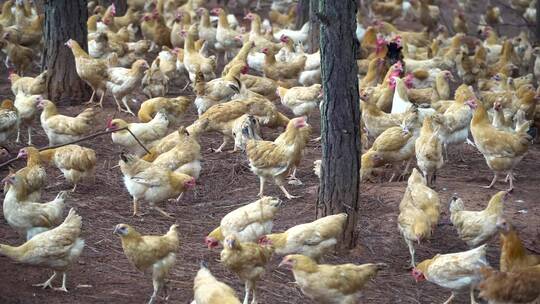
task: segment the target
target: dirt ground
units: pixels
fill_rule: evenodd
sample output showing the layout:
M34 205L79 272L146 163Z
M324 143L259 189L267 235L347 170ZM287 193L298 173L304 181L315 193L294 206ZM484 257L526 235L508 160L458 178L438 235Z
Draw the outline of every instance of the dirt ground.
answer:
M80 259L68 274L68 293L40 289L31 285L43 282L51 275L51 271L17 264L5 257L0 257L0 303L145 303L152 292L151 275L140 273L128 262L122 251L120 240L111 233L117 223L128 223L144 234L162 234L176 221L181 235L181 247L169 281L169 303L190 303L193 295L192 282L200 261L205 260L216 277L235 288L239 297L243 297L243 286L237 277L219 264L219 250L209 251L203 243L204 236L218 225L222 216L240 206L255 200L258 189L258 179L249 169L245 155L224 153L216 154L209 150L221 144L221 135L204 135L201 140L203 151L203 169L195 191L187 193L178 204L168 202L166 210L175 215L175 219L166 219L143 204L142 209L147 215L141 218L131 218L131 198L123 185L119 168L113 168L118 162L120 149L113 146L109 136L99 137L83 144L96 150L99 159L96 183L82 183L67 201L67 205L76 209L83 218L83 237L86 241L86 246ZM361 189L359 232L359 246L352 251L327 256L326 263L346 263L386 262L391 266L368 285L360 300L361 303L442 303L450 295L449 291L428 282L416 284L407 269L409 258L408 250L397 229L398 205L405 189L405 182L362 184ZM468 146L464 148L465 162L457 162L456 149L451 150L451 160L440 173L436 188L441 198L443 216L430 241L417 247L417 259L421 261L438 253L458 252L467 249L449 222L448 202L454 193L463 198L468 209L481 210L497 189L488 190L479 187L488 184L492 176L481 154ZM538 188L540 180L540 148L535 144L517 168L518 179L511 203L505 206L505 216L516 225L528 250L540 252L538 219L540 215ZM290 201L286 200L275 221L274 230L280 232L294 225L314 220L318 179L312 172L313 161L320 158L320 145L310 142L298 173L303 186L288 186L289 192L302 197ZM291 303L310 303L293 283L294 279L289 271L278 269L279 257L274 257L259 285L260 303L272 304ZM49 169L50 183L44 192L45 200L53 199L60 190L67 190L69 186L55 169ZM12 245L22 244L23 240L10 228L2 217L0 221L0 242ZM108 97L105 108L97 117L94 133L105 129L105 121L114 114L113 100ZM497 237L489 242L489 261L494 266L498 265L499 246ZM40 124L35 122L35 146L42 147L48 143ZM0 98L11 97L6 77L0 78ZM313 139L319 135L319 116L309 119L314 129ZM192 107L182 122L187 125L196 119L195 111ZM266 195L283 196L276 186L268 184ZM84 107L60 108L61 113L78 114ZM280 131L264 129L264 139L274 139ZM468 296L466 291L457 298L456 303L468 303ZM11 151L14 156L22 146L12 147ZM131 116L119 115L130 121L135 121ZM8 170L2 168L0 176L4 177ZM505 189L506 185L498 184L498 189ZM281 108L287 115L292 116L286 109ZM25 164L18 162L18 168Z

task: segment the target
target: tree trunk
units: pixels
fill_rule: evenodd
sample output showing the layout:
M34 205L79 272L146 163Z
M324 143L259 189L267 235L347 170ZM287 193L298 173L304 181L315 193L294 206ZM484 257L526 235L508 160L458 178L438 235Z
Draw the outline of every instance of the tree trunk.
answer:
M45 45L42 60L42 70L48 69L47 84L47 88L48 98L56 103L73 105L89 99L89 88L79 77L76 71L75 61L71 51L65 44L69 39L74 39L80 44L83 49L87 50L87 26L86 22L88 17L86 0L44 0L45 17L44 36Z
M114 3L116 12L116 16L122 16L126 13L127 9L127 0L104 0L100 1L100 4L104 6L105 8Z
M319 48L320 42L320 23L318 19L316 14L318 13L319 9L319 0L310 0L310 6L309 19L310 23L308 43L308 53L312 53L316 52Z
M355 58L358 43L355 34L356 23L355 18L357 7L355 0L320 0L318 17L321 23L320 36L321 63L324 98L321 115L322 156L321 177L317 207L317 217L344 212L348 214L348 221L343 240L343 246L353 248L356 244L356 237L355 228L358 218L358 213L360 186L360 140L359 125L360 117L357 69Z
M309 19L310 13L310 0L299 0L297 6L296 29L300 29Z
M539 42L540 42L540 1L537 1L536 4L536 36L536 41Z

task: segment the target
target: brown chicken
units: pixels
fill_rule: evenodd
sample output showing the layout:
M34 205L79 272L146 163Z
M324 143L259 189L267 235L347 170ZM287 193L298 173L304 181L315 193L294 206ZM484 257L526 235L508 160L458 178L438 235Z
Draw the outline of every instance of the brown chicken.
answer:
M302 151L307 144L311 130L311 126L307 123L303 117L291 119L286 129L275 141L251 140L247 141L246 151L252 172L259 176L260 182L260 190L258 195L262 197L264 194L264 184L267 179L273 179L274 181L283 192L288 199L292 199L296 197L292 195L284 188L284 177L299 164Z
M297 9L296 5L291 5L288 10L286 14L283 14L278 11L274 10L270 10L268 13L269 21L270 19L271 23L277 25L282 28L287 28L294 24L297 13Z
M72 192L76 190L78 183L83 180L92 178L95 179L96 154L94 150L76 145L68 145L57 148L44 150L40 152L40 159L44 162L55 165L63 174L68 182L73 185Z
M32 65L34 55L33 50L27 47L20 45L13 41L10 33L6 32L3 36L3 40L0 41L0 45L7 57L7 62L14 67L17 73L22 76Z
M152 49L163 46L172 47L172 44L170 39L171 35L170 29L166 26L162 17L156 10L153 14L145 14L142 18L140 26L143 37L147 40L151 41L153 45Z
M54 103L48 100L40 100L38 104L38 108L43 109L40 119L41 120L41 124L49 140L49 145L52 146L59 144L65 144L80 139L90 131L92 127L92 122L96 113L93 108L88 108L75 117L68 116L59 114L57 108Z
M245 284L245 294L244 303L248 303L251 291L253 294L251 303L257 304L256 283L265 272L265 267L270 259L273 252L272 247L265 246L249 242L240 242L234 234L226 237L223 244L224 248L221 253L220 258L220 262L227 268L236 274Z
M179 248L179 237L176 224L172 225L167 233L162 236L143 236L132 227L126 224L118 224L114 230L114 234L118 235L121 239L123 251L128 259L139 271L146 272L152 272L152 277L154 290L148 303L150 304L155 303L159 291L164 288L166 292L166 284L165 280L176 261L176 253Z
M47 175L40 158L39 151L33 147L28 147L20 149L17 158L27 159L27 165L14 174L22 178L22 189L23 189L17 197L18 200L22 201L26 200L31 201L39 201L41 197L41 189L47 184Z
M433 186L436 180L436 175L438 170L441 169L444 163L442 143L438 134L439 129L434 130L433 125L432 117L426 117L424 120L420 135L416 140L415 145L415 152L418 166L424 175L428 186Z
M323 255L331 251L339 242L348 218L346 212L334 215L326 216L309 223L301 224L290 228L284 232L269 234L260 238L258 243L270 245L275 249L275 253L280 255L295 254L303 254L317 261L321 259Z
M253 92L257 93L271 100L275 99L277 95L276 96L277 83L273 80L265 77L261 77L247 74L240 74L240 80L245 87L249 90Z
M497 222L497 227L500 233L501 250L500 263L500 270L504 272L515 271L540 264L540 255L535 255L529 254L527 250L524 246L517 232L513 226L503 218Z
M536 301L540 300L540 265L538 266L530 267L511 272L502 272L486 267L480 270L483 280L479 285L480 292L479 296L493 303L539 303Z
M273 225L273 219L282 203L280 200L272 197L263 197L263 198L236 209L230 212L222 218L220 225L205 237L205 243L209 249L216 248L228 235L235 235L240 242L257 242L261 236L271 233Z
M230 61L227 64L224 68L221 76L223 77L228 74L230 69L233 67L238 65L247 66L247 57L254 45L252 41L248 41L243 44L243 45L236 56Z
M146 161L151 162L157 158L160 155L169 151L174 148L179 144L185 141L187 137L190 137L190 134L186 130L185 126L181 126L181 127L162 138L153 142L151 146L150 153L147 154L142 158Z
M199 270L194 280L194 300L191 304L241 304L236 295L235 290L224 283L219 281L215 278L207 267L203 261Z
M102 105L103 100L107 88L106 83L109 77L108 71L108 62L101 59L95 59L89 56L80 46L77 41L71 39L66 42L67 47L71 49L75 59L77 73L82 80L89 84L93 91L89 103L93 103L94 96L101 91L101 96L99 104Z
M263 66L264 76L276 81L280 80L283 81L297 80L301 72L303 71L307 57L305 56L299 56L293 61L285 63L286 62L279 62L275 60L276 51L271 48L263 48L262 52L265 54L265 61Z
M383 263L358 265L354 264L344 264L338 265L318 264L312 259L303 255L296 254L285 256L278 267L285 267L292 270L296 282L301 289L303 294L317 303L326 304L356 304L362 288L372 279L376 276L379 271L388 268L388 265Z
M16 247L0 244L0 253L20 263L50 268L54 271L53 275L44 283L35 285L45 288L52 288L51 284L58 273L63 273L62 288L56 288L56 290L67 292L66 283L66 272L77 260L81 254L84 247L84 240L80 238L82 219L72 208L62 224L55 228L37 235L20 246Z

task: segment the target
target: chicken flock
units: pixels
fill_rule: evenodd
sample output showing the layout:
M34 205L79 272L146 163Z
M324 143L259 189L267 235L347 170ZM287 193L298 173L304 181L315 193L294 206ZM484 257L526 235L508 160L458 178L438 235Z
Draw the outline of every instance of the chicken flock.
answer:
M348 219L347 213L331 215L278 232L271 229L284 201L264 194L267 182L278 187L288 201L297 198L287 185L302 185L296 174L313 132L309 122L323 102L320 52L306 53L304 46L309 45L309 22L295 28L297 4L294 0L272 0L269 12L260 9L268 1L239 0L213 5L200 0L127 0L127 12L120 17L114 4L107 6L91 0L88 4L88 51L72 38L65 42L75 61L77 74L93 91L84 110L75 116L64 115L54 101L46 99L47 71L30 78L42 49L43 17L32 0L4 1L0 16L1 46L13 97L0 104L0 141L2 158L9 155L8 149L26 137L27 146L18 151L17 158L27 161L23 169L11 169L5 178L3 212L6 222L22 238L18 245L0 244L0 253L20 263L44 267L54 272L40 287L52 289L55 277L62 275L62 286L55 289L67 292L67 273L84 251L85 243L81 236L84 220L72 207L64 218L70 191L75 193L78 184L94 182L98 160L95 150L76 144L85 139L97 123L108 130L113 144L121 150L117 167L132 201L132 216L141 217L149 206L171 222L174 216L162 208L164 202L181 200L184 193L195 189L203 167L201 137L213 132L223 136L223 142L213 152L243 153L251 171L259 178L259 197L228 213L203 240L210 251L220 248L219 263L239 278L245 289L242 302L234 290L213 274L203 260L193 282L194 304L259 303L259 285L274 255L283 257L279 266L290 269L304 296L317 303L358 303L361 290L389 265L382 263L326 265L323 258L339 245ZM504 206L511 203L511 193L516 186L515 169L535 140L540 111L535 105L540 98L540 47L533 47L526 30L514 37L498 37L503 20L499 6L489 2L479 22L467 19L471 0L458 0L450 28L440 22L443 13L436 0L365 0L360 3L357 18L356 38L360 43L358 64L362 146L360 178L362 183L407 180L399 209L396 233L400 233L410 253L411 276L418 282L425 280L451 290L450 303L460 289L470 289L470 303L476 303L477 295L491 303L540 303L540 256L527 251L515 227L505 217ZM153 291L148 303L156 303L167 290L167 279L182 249L181 232L175 222L164 235L142 235L136 227L122 223L110 229L120 240L125 256L136 269L152 274ZM437 174L448 162L464 162L463 148L470 144L482 154L494 177L486 188L496 187L500 178L508 184L508 190L496 192L481 211L467 210L467 198L454 195L448 206L443 206L438 191ZM429 240L441 222L444 208L459 237L470 249L466 251L442 253L421 262L415 259L415 245ZM42 202L41 194L49 182L45 168L49 166L57 167L72 189L60 192L51 202ZM536 0L500 0L532 24L536 19ZM500 240L500 269L491 268L486 257L488 242L498 233ZM33 123L39 121L50 146L39 150L32 145ZM113 100L117 114L104 122L96 122L96 116ZM184 116L192 106L199 117L185 126ZM263 138L263 127L281 131L275 139ZM422 26L406 31L396 24L404 21ZM321 161L315 161L314 173L320 177ZM173 92L172 88L182 88L183 94Z

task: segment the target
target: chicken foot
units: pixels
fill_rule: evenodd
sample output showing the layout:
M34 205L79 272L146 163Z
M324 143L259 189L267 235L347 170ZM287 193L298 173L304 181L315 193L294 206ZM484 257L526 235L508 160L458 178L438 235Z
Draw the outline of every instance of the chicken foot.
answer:
M218 147L219 148L213 151L215 153L219 153L223 152L223 149L227 144L229 140L228 137L224 136L223 137L223 143Z
M294 196L289 193L283 185L279 185L279 189L280 188L287 198L288 199L292 199L300 197L298 196Z
M452 302L455 297L455 293L456 292L452 291L451 296L442 304L448 304L452 303Z
M249 302L249 298L250 292L251 290L255 291L254 290L254 284L249 281L246 281L245 284L245 296L243 302L243 304L248 304ZM255 299L255 292L254 292L253 299L254 302L255 300L255 304L257 303ZM252 304L254 304L253 301Z
M89 100L89 102L88 100L85 104L84 102L84 105L93 104L93 101L96 94L96 90L92 90L92 94Z
M128 104L128 101L126 97L123 97L122 100L123 103L126 109L127 110L123 110L123 111L132 115L132 116L136 116L132 111Z
M478 304L475 299L474 292L474 288L471 284L470 289L470 304Z
M498 179L498 173L496 172L495 171L494 176L492 182L491 181L490 185L486 186L482 186L482 188L490 189L494 186Z
M46 282L38 284L34 284L33 286L38 287L42 287L44 289L49 288L53 288L51 283L55 278L57 276L57 272L55 270L53 274Z
M66 287L67 276L65 272L63 272L62 275L62 287L58 288L54 288L54 290L66 292L67 293L68 291Z
M168 218L172 218L173 217L172 214L171 214L167 212L161 208L157 206L154 205L153 208L164 216Z
M296 175L297 167L295 166L291 175L288 177L289 181L288 183L292 185L301 185L303 184L301 180L296 177Z

